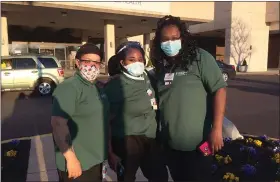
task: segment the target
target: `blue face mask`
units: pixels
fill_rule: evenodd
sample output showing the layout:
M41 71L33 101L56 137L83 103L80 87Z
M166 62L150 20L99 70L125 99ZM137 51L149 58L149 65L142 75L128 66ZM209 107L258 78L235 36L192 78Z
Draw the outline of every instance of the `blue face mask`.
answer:
M137 77L141 76L144 72L145 68L144 63L140 62L135 62L128 65L123 67L128 71L128 73L131 75Z
M161 48L166 55L170 57L176 56L179 52L181 49L181 41L180 39L178 40L174 40L166 41L161 43Z

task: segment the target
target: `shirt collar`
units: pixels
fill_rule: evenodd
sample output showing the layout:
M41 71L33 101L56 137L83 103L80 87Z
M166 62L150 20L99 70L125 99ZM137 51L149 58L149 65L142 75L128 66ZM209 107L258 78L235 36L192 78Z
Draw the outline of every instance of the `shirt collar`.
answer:
M141 77L136 77L129 74L123 71L121 72L127 77L134 80L144 80L144 75L140 76ZM146 74L145 70L144 73L145 74Z

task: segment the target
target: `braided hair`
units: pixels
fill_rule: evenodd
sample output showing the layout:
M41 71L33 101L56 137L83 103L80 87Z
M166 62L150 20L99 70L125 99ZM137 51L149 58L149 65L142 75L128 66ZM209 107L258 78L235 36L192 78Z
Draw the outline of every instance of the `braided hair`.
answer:
M181 60L178 66L185 70L188 70L189 66L191 65L193 61L196 61L197 55L197 48L196 43L193 39L184 22L178 17L174 17L170 15L167 15L162 18L158 21L154 39L153 40L153 44L151 50L151 61L157 72L164 68L164 61L168 58L162 50L161 47L161 33L163 29L167 26L172 25L176 26L179 29L182 43L182 47L176 59L180 59Z
M117 74L120 74L123 70L124 69L120 62L121 60L125 60L126 57L129 50L132 49L136 49L140 51L144 59L144 65L146 61L145 58L145 54L144 50L139 42L133 41L127 41L129 42L125 42L118 46L117 51L116 49L116 54L109 59L108 64L108 72L110 76L113 76Z

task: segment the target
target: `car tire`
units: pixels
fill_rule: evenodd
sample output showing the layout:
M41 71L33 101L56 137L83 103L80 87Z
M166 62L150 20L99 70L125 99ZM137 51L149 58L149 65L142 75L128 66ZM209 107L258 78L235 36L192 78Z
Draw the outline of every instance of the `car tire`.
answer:
M227 73L223 72L222 75L225 82L227 82L229 78L229 75Z
M53 92L56 86L56 85L51 79L43 78L41 79L39 79L36 87L36 91L39 95L44 96L50 96Z

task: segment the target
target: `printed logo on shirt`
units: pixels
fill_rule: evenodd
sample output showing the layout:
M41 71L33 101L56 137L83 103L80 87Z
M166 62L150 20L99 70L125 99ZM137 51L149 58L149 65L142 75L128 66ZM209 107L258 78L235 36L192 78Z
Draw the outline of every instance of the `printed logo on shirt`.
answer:
M107 97L107 95L105 94L101 94L100 97L102 99L106 99Z
M188 72L186 71L182 71L180 72L176 72L176 76L184 76L188 74Z

